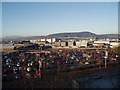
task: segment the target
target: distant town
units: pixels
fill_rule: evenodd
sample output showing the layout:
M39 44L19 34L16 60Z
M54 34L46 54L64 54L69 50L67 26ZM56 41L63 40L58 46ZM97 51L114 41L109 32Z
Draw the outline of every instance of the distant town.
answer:
M105 75L113 75L112 78L116 75L118 75L116 70L110 69L114 71L109 71L109 67L110 68L115 68L120 65L119 64L119 52L118 48L120 47L120 42L119 38L106 38L86 37L58 37L53 37L51 38L41 38L37 39L19 40L5 40L1 41L1 46L2 46L0 50L2 54L2 74L3 88L19 88L37 88L35 87L42 88L50 88L61 87L68 88L68 87L72 88L79 87L84 88L87 86L83 87L83 81L89 80L98 79L102 77L105 77ZM99 69L103 69L108 70L104 72L104 70L100 71L98 70L101 74L97 75L93 75L96 74L93 72L91 77L90 75L86 76L84 80L82 74L80 80L74 78L79 76L79 74L75 74L76 76L72 75L74 74L69 74L70 73L77 71L76 73L80 71L83 71L84 73L89 72L90 69L95 69L95 68ZM111 87L119 87L119 85L115 84ZM67 78L67 82L65 84L64 82ZM65 77L64 73L68 73ZM83 70L89 70L84 72ZM63 77L60 80L59 77ZM47 82L50 80L51 83ZM53 78L56 77L56 79ZM115 72L113 73L110 72ZM39 81L36 80L41 80ZM86 84L85 82L84 85Z
M117 38L108 38L104 39L90 38L84 38L80 39L78 38L74 39L66 38L62 39L52 38L44 38L42 39L31 40L21 41L2 41L2 47L1 51L5 52L8 51L8 52L11 51L11 52L15 50L44 50L50 48L106 48L110 47L111 48L118 47L120 43L119 39Z
M44 50L50 48L106 48L110 47L111 48L118 47L120 43L120 41L117 34L115 35L116 34L111 34L111 38L109 34L103 35L97 35L93 33L87 32L82 32L78 33L64 33L48 35L47 37L43 36L37 37L39 36L28 38L30 37L23 39L22 37L20 40L18 36L18 39L8 40L9 39L5 40L3 39L1 42L2 46L1 50L3 51L7 51L22 50L42 50L40 49Z

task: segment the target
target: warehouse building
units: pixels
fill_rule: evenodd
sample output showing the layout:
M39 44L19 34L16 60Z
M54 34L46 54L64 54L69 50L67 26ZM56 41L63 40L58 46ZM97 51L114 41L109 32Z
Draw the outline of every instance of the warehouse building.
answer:
M61 46L64 47L68 46L68 42L61 42Z
M84 40L79 40L81 41L76 41L76 46L79 47L87 47L88 41Z
M94 41L94 43L102 43L109 44L109 41Z
M68 46L71 47L76 46L76 42L74 41L68 41Z
M55 42L55 46L58 47L62 46L61 45L61 42Z
M0 47L1 45L0 50L0 52L13 52L14 50L14 45L12 44L1 44Z
M110 41L109 44L113 46L111 47L116 47L120 46L120 42L118 41Z

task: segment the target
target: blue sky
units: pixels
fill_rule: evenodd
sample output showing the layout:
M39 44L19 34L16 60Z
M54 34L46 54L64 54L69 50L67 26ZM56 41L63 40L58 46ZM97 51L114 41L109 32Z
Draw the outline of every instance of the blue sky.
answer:
M2 33L2 3L0 1L0 39L1 41Z
M54 33L67 32L74 32L89 31L97 34L106 33L118 33L118 3L116 2L3 2L2 5L2 31L3 31L2 35L5 36L29 36L34 35L36 36L41 35L45 35Z

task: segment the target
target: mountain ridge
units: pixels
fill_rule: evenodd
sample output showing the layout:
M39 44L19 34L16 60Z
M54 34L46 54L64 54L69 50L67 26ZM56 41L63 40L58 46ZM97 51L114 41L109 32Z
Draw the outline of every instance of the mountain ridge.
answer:
M10 37L9 35L6 39L6 37L1 38L4 40L11 40L15 39L16 40L20 40L33 39L47 38L53 38L66 37L87 37L100 38L118 38L120 35L120 34L98 34L100 35L91 32L85 31L87 32L69 32L59 33L51 34L44 36L17 36L19 37L15 36L16 37L12 36Z

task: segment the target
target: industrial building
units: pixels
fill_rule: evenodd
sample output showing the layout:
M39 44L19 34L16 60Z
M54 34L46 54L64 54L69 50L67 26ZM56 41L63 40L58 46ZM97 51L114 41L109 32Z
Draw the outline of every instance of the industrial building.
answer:
M45 41L38 41L34 43L38 44L45 44L47 42Z
M109 41L102 41L98 40L100 41L94 41L94 43L102 43L109 44Z
M96 46L103 46L107 44L108 45L110 45L110 47L118 47L120 44L120 42L118 41L94 41L93 45Z
M108 43L114 47L116 47L120 46L120 42L118 41L111 41Z
M55 42L55 46L60 47L61 46L61 42Z
M43 41L46 42L44 41L51 43L56 42L56 38L48 38L46 39L38 39L38 41Z
M76 42L74 41L68 41L68 46L72 47L75 46L76 46Z
M13 52L14 50L14 45L12 44L1 44L0 47L1 45L0 52Z
M61 46L64 47L68 46L68 42L61 42Z
M76 41L76 46L79 47L87 47L88 41L84 40L79 40L81 41Z

